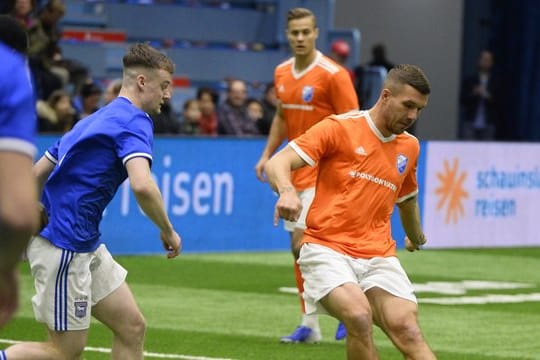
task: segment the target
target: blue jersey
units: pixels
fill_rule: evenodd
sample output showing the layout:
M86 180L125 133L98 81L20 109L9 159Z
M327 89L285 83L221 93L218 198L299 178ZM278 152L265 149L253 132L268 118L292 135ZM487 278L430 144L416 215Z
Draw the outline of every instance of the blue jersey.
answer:
M0 42L0 57L2 65L0 67L0 151L14 151L26 154L33 158L36 152L35 142L37 118L35 108L35 100L30 78L30 74L26 59L23 55Z
M135 157L144 157L152 162L153 128L152 121L146 113L132 105L128 99L119 97L108 105L80 121L65 135L46 151L45 156L56 165L45 185L42 200L49 213L49 223L40 235L58 247L77 252L93 252L100 244L99 224L104 210L114 196L118 188L127 177L126 162Z

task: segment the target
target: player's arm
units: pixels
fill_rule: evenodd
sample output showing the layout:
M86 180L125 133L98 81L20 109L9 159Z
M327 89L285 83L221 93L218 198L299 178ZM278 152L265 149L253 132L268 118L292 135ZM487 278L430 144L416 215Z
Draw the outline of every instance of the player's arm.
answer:
M264 173L265 169L264 168L267 161L287 137L285 118L284 120L283 113L281 103L278 103L274 117L271 126L266 145L260 158L258 162L255 167L256 177L261 181L265 181Z
M32 159L29 155L13 151L0 151L0 242L2 246L0 253L0 273L4 274L14 268L20 258L27 243L38 227L38 214L36 184L35 179L32 174Z
M174 229L165 210L161 194L151 174L148 159L141 157L136 157L129 160L125 164L131 187L138 203L146 215L157 225L161 232L160 236L165 248L168 252L168 258L176 257L180 253L181 239Z
M421 246L427 242L421 226L419 207L416 195L397 204L399 209L400 217L403 228L406 234L405 244L408 251L412 251L419 250Z
M34 164L33 169L33 174L37 181L37 189L38 199L41 199L43 191L44 186L52 171L54 170L56 163L51 160L51 159L44 155ZM41 202L38 205L40 216L40 222L39 227L36 232L37 235L45 228L49 220L47 211Z
M302 208L301 202L291 181L291 171L308 164L294 151L292 147L288 145L274 156L270 160L266 162L265 169L270 186L280 195L276 205L274 216L274 224L277 225L278 217L291 221L296 221L301 212Z
M45 184L53 169L54 171L55 163L50 160L47 156L43 156L33 165L33 173L37 180L38 192L38 197L41 198L42 191Z

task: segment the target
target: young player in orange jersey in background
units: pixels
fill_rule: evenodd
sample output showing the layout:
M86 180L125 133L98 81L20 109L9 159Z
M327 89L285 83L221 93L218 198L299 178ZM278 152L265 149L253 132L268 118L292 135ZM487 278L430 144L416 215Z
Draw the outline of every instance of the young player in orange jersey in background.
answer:
M275 70L274 78L276 92L279 102L265 148L255 168L257 177L264 182L264 165L285 139L291 140L302 134L313 125L322 120L325 116L342 113L359 108L356 93L350 77L347 71L316 49L316 42L319 32L314 14L310 10L303 8L295 8L288 11L288 20L286 32L293 57L278 65ZM303 280L297 262L301 242L305 226L305 217L311 203L315 189L316 168L303 168L293 173L292 181L301 199L304 210L297 221L285 223L285 229L291 233L291 248L295 261L296 282L301 299L303 316L301 325L290 335L281 338L281 342L319 342L321 338L317 315L305 314L303 295ZM339 327L336 338L340 339L345 336L344 327Z

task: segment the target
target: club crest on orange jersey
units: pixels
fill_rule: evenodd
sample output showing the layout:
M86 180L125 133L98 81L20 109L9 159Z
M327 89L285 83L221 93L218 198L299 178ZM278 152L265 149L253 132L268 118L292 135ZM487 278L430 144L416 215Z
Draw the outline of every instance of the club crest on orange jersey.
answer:
M408 159L405 155L401 154L399 154L397 158L397 169L399 173L399 174L403 174L407 166L408 160Z
M302 91L302 98L305 102L309 102L313 99L314 91L313 87L311 86L304 86L303 90Z

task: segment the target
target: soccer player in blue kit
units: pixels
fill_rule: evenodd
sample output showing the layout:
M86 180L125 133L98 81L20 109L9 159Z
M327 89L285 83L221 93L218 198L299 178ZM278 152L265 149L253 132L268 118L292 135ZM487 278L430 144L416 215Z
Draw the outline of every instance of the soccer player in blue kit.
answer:
M113 259L101 240L98 227L104 210L124 180L128 178L138 204L160 230L160 237L169 258L179 256L182 241L168 218L160 192L150 172L152 159L153 125L148 113L159 112L162 104L171 97L172 75L175 66L168 57L147 44L134 44L123 57L123 83L118 97L108 105L77 123L74 128L47 150L33 167L38 180L38 190L43 189L42 200L49 214L49 223L41 233L30 241L27 254L35 282L36 295L32 299L36 319L48 327L48 342L30 342L13 345L0 354L0 359L79 359L84 349L92 316L110 328L114 334L111 355L113 359L143 359L145 321L125 280L127 271Z
M1 61L0 72L0 327L10 320L18 307L18 285L17 276L18 264L24 249L38 225L38 203L36 182L32 172L32 164L36 149L34 144L35 140L36 124L35 101L25 54L28 42L23 28L15 19L7 15L0 15L0 57Z

